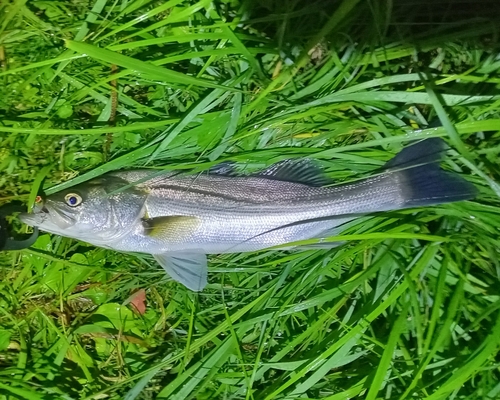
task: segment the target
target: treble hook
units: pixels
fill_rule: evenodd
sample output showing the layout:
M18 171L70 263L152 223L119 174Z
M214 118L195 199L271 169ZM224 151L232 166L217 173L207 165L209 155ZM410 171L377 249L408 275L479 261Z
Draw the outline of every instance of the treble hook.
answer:
M10 231L10 227L6 219L6 217L18 212L22 212L26 210L26 207L19 203L15 203L13 202L0 206L0 251L20 250L29 247L34 244L38 237L39 233L38 228L34 227L33 233L29 236L27 238L26 235L19 239L13 237Z

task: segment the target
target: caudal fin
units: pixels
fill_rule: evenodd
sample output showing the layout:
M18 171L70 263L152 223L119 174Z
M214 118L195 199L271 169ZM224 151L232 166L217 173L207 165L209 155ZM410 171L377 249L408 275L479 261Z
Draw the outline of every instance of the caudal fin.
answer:
M442 159L447 146L441 138L430 138L417 143L404 149L385 165L385 169L400 174L400 180L402 187L405 207L412 207L432 205L471 199L477 196L478 192L474 185L455 173L447 172L440 168L439 163Z

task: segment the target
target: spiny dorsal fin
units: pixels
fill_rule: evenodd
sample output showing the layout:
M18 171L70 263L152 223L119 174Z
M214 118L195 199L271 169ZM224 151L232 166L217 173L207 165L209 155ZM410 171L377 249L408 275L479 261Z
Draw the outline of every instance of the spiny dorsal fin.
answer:
M225 176L238 176L238 174L236 170L236 163L231 161L226 161L212 166L208 171L209 176L211 174Z
M331 183L319 166L309 159L303 159L297 160L289 159L274 164L263 171L257 174L257 176L275 180L285 181L299 183L311 186L324 186Z

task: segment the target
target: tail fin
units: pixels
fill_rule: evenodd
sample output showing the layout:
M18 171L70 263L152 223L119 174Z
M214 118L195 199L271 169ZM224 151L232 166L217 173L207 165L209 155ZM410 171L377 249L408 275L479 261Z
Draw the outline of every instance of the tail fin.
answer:
M446 143L440 138L430 138L417 143L404 149L384 166L386 170L392 170L398 174L403 186L403 194L405 207L413 207L452 202L471 199L477 196L478 192L475 186L457 174L442 170L438 165L441 160L447 147Z

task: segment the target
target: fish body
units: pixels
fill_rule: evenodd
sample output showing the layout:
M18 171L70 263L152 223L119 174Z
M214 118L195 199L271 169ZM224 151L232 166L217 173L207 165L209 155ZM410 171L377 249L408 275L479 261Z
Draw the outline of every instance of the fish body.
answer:
M171 251L200 251L207 254L254 251L317 236L346 220L352 219L352 214L393 209L397 205L403 205L403 199L393 176L387 176L371 179L365 185L378 185L378 190L368 193L361 185L339 188L313 187L298 183L272 180L260 177L234 177L206 175L171 178L163 176L136 186L147 192L143 209L139 214L134 233L123 237L114 243L115 249L126 250L133 246L134 250L155 254ZM166 217L186 216L178 227L171 226L171 231L165 229L163 235L144 235L147 228L140 222ZM126 183L146 178L152 172L147 170L130 173L117 173L112 176L123 178ZM332 216L339 216L333 219L321 220Z
M31 214L25 214L21 218L25 223L36 226L45 231L82 240L98 246L121 251L151 253L172 277L193 290L201 290L207 282L206 254L248 252L313 238L321 239L338 233L342 224L364 214L469 199L476 195L475 187L456 174L445 172L437 165L446 146L441 139L429 139L406 148L385 166L383 171L362 181L328 187L320 170L308 161L285 161L274 165L257 175L235 176L225 170L207 174L192 175L175 172L165 172L153 177L151 170L117 171L50 196ZM334 247L333 243L319 243L318 247Z

